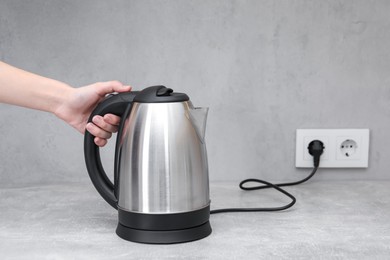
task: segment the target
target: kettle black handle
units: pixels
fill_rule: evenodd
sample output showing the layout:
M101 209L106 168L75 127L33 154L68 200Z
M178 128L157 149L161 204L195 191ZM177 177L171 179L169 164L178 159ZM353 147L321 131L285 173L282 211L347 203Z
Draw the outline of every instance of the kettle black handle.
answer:
M108 177L104 170L102 165L98 146L94 142L94 136L86 130L84 138L84 153L87 170L90 178L93 184L101 196L113 207L117 210L117 199L115 195L115 187ZM122 117L120 126L122 126L123 116L126 110L131 104L138 91L131 92L128 92L111 95L102 101L94 110L89 117L88 122L92 122L92 118L96 115L104 116L106 114L110 113ZM120 133L118 133L118 139Z

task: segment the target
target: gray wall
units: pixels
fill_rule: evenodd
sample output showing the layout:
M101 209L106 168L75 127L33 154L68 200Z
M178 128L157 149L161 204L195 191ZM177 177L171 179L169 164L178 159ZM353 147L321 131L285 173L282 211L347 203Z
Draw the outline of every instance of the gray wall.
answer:
M0 59L30 71L66 82L76 87L98 81L115 79L131 84L137 89L156 84L164 84L190 96L196 106L210 106L207 136L211 180L239 180L246 177L256 177L274 181L293 180L306 176L308 170L295 169L295 129L300 128L371 128L371 140L369 168L356 170L323 169L316 180L363 179L389 179L390 157L390 1L302 1L230 1L226 0L174 1L77 1L73 0L29 1L0 0ZM71 182L88 182L83 157L83 137L64 123L46 113L0 104L0 163L0 186L9 186ZM108 172L112 170L113 144L102 151Z

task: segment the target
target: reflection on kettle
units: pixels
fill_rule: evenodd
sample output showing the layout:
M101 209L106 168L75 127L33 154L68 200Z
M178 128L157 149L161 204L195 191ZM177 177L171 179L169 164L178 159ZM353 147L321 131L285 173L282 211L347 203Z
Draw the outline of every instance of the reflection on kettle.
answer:
M109 180L102 166L99 153L99 147L95 146L92 134L86 133L84 143L84 150L86 163L89 175L94 185L102 197L112 206L118 210L119 222L116 232L121 237L127 240L144 243L175 243L191 241L207 237L211 232L209 221L210 209L208 167L206 148L204 140L208 108L195 108L185 93L176 93L171 89L161 86L153 86L140 91L121 93L105 99L94 111L90 117L112 113L121 116L115 151L114 184Z
M188 110L188 116L193 125L193 126L196 131L201 142L204 143L205 134L207 118L208 111L208 107L197 107Z

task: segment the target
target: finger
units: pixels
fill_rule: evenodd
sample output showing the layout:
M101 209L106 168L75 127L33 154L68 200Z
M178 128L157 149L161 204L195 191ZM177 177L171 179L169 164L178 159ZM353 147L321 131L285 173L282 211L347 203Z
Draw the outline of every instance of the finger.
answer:
M105 114L103 118L105 122L109 124L118 126L120 123L121 117L117 116L113 114Z
M86 126L86 128L90 133L96 137L102 138L105 139L109 139L112 135L112 133L110 132L108 132L102 129L96 125L92 123L88 123Z
M104 96L109 93L116 92L124 92L129 91L131 90L131 86L127 85L123 85L121 82L117 81L109 81L105 82L101 82L93 84L97 86L97 91L100 96Z
M102 116L97 115L92 118L92 122L100 128L105 131L110 133L117 132L118 128L117 125L114 125L106 122Z
M100 147L102 147L106 145L107 144L107 140L106 139L98 138L100 137L95 137L94 140L95 144Z

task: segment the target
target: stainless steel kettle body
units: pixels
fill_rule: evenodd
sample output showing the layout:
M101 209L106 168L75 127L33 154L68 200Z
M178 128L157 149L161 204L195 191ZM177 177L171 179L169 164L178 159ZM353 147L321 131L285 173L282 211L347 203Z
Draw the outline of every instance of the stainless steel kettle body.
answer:
M207 154L204 138L208 108L194 108L187 95L180 93L175 93L170 89L160 86L154 86L139 92L132 92L118 95L109 98L96 108L90 119L96 114L114 113L123 116L117 137L115 161L114 184L107 178L100 161L99 150L93 142L93 136L86 134L85 141L85 157L88 171L92 181L99 192L108 203L118 209L119 221L116 234L127 240L146 243L174 243L191 241L205 237L211 233L209 221L210 205Z
M125 123L121 138L121 158L119 166L119 176L118 207L126 211L145 213L175 213L186 212L203 208L209 206L209 197L207 157L205 144L199 138L189 116L190 110L194 109L190 101L170 103L140 103L134 102L129 118Z

